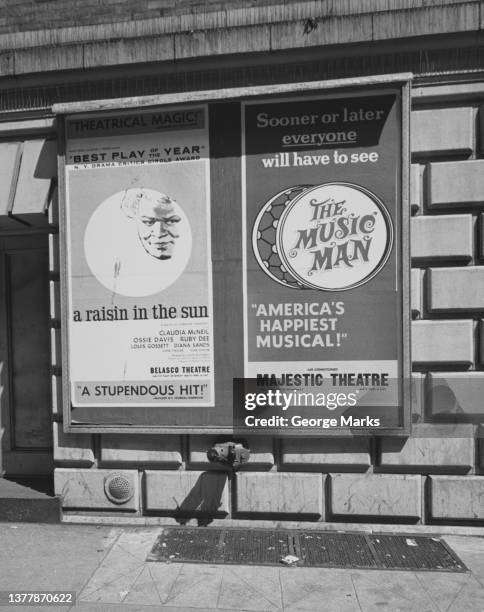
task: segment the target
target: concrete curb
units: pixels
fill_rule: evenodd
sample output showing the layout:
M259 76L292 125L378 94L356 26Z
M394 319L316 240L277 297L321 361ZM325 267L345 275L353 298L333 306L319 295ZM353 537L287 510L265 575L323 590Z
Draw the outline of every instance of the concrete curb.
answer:
M377 523L373 524L363 523L315 523L309 522L246 520L214 519L209 525L213 527L246 527L247 529L262 528L303 529L318 531L360 532L371 533L408 533L420 535L428 534L484 537L484 527L437 525L425 525ZM154 527L181 526L180 522L172 518L166 517L143 517L92 515L78 515L65 513L61 522L72 524L91 524L133 527ZM196 521L192 520L190 526L196 525Z

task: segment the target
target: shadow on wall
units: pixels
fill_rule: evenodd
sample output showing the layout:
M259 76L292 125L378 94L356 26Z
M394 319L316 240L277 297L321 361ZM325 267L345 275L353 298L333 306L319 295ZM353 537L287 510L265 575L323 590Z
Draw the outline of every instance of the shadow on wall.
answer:
M186 524L192 518L196 517L199 526L205 526L211 523L216 515L222 516L226 516L228 512L219 510L223 504L222 499L223 493L227 483L228 474L204 472L199 477L186 497L181 502L175 498L177 508L175 518L179 524Z
M49 179L57 177L57 143L53 140L45 140L43 143L38 156L37 162L35 166L34 174L34 178Z
M427 391L425 404L428 410L428 416L435 420L449 422L457 422L463 420L458 416L466 414L452 389L448 386L444 380L439 380L438 383Z

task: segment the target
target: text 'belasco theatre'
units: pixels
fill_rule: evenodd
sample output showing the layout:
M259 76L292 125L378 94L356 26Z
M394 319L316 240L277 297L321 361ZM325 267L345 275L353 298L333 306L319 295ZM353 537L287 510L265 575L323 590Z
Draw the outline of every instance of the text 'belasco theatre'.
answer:
M186 0L157 8L147 1L109 3L110 11L90 10L90 0L80 6L64 2L38 3L28 14L15 5L0 26L0 324L2 471L8 479L53 486L67 521L74 515L192 519L268 519L331 522L483 525L484 518L484 245L484 15L481 1L448 0L257 2L205 2L203 10Z

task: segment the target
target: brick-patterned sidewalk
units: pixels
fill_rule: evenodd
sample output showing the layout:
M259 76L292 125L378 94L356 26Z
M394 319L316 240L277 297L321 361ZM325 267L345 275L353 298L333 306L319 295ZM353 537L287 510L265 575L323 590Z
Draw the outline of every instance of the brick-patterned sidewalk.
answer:
M242 611L277 610L345 612L349 611L396 610L440 612L481 612L484 608L484 541L481 537L461 536L443 536L470 569L469 573L356 570L254 566L147 563L145 559L160 531L160 527L119 527L83 525L0 524L0 590L75 590L78 598L76 609L90 611L113 610L140 611L154 609L180 612L192 610ZM57 606L56 612L69 609Z

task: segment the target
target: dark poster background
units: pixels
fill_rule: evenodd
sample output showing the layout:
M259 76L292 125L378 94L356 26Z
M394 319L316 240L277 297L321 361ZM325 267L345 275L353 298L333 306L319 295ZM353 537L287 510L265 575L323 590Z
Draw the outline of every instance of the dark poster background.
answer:
M312 99L272 100L245 104L245 222L246 281L245 376L252 379L263 374L278 378L288 373L327 372L358 373L388 373L391 388L372 396L367 393L364 404L384 406L384 426L401 426L398 380L402 373L402 340L403 336L401 255L402 171L402 114L400 92L386 90L381 92L326 96ZM313 252L331 247L333 256L307 275L308 266L299 265L300 278L289 267L304 256L302 247L296 254L297 230L306 231L325 223L327 241L307 242ZM352 254L353 243L360 240L363 251L367 246L364 231L338 239L336 233L330 235L332 222L335 230L351 226L351 219L370 212L380 219L380 225L371 226L367 235L371 243L367 252L370 262L365 262L361 250ZM316 221L310 220L316 203L343 201L334 215L336 204ZM380 245L380 256L370 261L379 234L388 246ZM338 245L348 243L347 260L338 260ZM371 200L358 199L367 189ZM278 225L284 223L286 242ZM285 229L292 223L293 231ZM375 206L370 202L375 195Z

